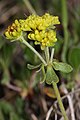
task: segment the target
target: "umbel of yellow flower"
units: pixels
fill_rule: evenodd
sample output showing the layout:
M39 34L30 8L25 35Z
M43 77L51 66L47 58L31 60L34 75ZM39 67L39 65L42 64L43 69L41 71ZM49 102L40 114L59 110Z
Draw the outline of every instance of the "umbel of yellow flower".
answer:
M41 45L41 49L43 49L47 46L49 47L54 45L57 40L56 36L56 32L54 28L56 26L54 25L60 24L59 20L57 16L53 16L47 13L46 14L42 16L34 15L30 15L27 19L23 20L20 19L19 21L17 20L10 26L8 28L5 33L5 35L7 38L8 39L12 39L19 38L22 34L22 32L28 32L28 36L29 40L33 40L36 42L34 42L36 45L39 44Z
M13 25L8 26L8 27L5 32L6 33L4 33L7 39L11 39L12 40L16 39L21 36L21 32L22 32L19 21L17 20L16 19L14 23L11 24Z
M57 40L56 36L56 32L54 30L44 31L46 30L41 31L35 30L34 33L29 33L28 38L34 40L36 45L39 44L41 44L41 49L43 50L46 46L51 47L49 46L54 46L54 45Z

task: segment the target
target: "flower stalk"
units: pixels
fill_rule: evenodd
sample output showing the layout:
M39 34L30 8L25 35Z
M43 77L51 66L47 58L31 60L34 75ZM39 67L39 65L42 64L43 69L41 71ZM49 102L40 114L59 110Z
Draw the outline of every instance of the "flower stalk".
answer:
M47 64L48 64L50 55L49 54L49 48L47 46L45 49L45 55Z
M22 37L20 38L22 43L24 44L34 52L42 62L46 67L47 63L46 62L42 57L31 45Z
M63 104L61 100L60 94L56 83L54 82L52 83L54 90L55 94L57 98L58 103L62 114L64 118L64 120L68 120L68 118L65 111Z
M51 57L50 60L52 64L54 53L54 48L52 48L51 55Z
M64 120L68 120L68 118L66 114L65 109L62 102L59 91L57 85L57 83L53 81L52 84L52 85L54 89L55 94L57 98L60 109L62 114L64 118ZM54 53L54 48L52 48L51 57L50 56L50 61L52 64ZM48 53L44 54L46 55L46 60L47 58L47 54L49 54L49 50L48 52L47 50Z

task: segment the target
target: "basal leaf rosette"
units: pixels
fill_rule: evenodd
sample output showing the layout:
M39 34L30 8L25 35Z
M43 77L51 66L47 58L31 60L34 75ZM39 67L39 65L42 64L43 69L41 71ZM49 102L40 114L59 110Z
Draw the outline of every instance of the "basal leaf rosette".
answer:
M13 40L17 39L21 36L22 32L20 22L17 20L15 20L13 24L12 22L12 25L8 26L8 27L4 33L4 34L7 39Z

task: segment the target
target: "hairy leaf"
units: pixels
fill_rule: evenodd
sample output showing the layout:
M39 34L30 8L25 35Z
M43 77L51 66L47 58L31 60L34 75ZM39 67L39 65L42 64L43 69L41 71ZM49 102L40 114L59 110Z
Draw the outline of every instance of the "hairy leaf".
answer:
M52 67L53 66L47 66L46 81L46 83L50 85L53 81L57 83L59 82L59 79Z
M41 65L41 64L35 66L33 65L27 64L28 69L32 70L33 69L39 68Z
M46 77L45 68L44 70L44 65L42 65L41 68L41 77L40 75L41 79L40 82L43 83L45 81Z
M58 70L62 72L67 73L71 72L73 69L69 64L61 62L53 62L53 68L56 70Z

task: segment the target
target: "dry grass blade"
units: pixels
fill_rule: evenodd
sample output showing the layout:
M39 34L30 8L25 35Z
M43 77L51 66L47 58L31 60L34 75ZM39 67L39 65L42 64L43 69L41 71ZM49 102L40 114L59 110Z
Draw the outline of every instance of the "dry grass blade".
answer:
M67 97L69 104L71 115L71 119L74 120L75 120L74 110L73 106L73 102L71 96L69 95L65 96ZM63 84L63 90L65 94L68 94L68 92L65 86Z
M8 25L13 21L15 16L17 16L18 12L19 14L21 10L22 11L21 5L20 7L19 5L16 1L12 0L6 0L8 1L2 0L0 2L0 32L2 32L5 28L7 25Z
M46 118L46 120L49 120L49 118L51 114L51 113L53 110L53 106L51 106L51 107L47 113Z
M17 7L16 5L14 6L7 11L1 16L0 23L2 23L6 22L9 18L9 17L14 15L19 11L19 7Z

